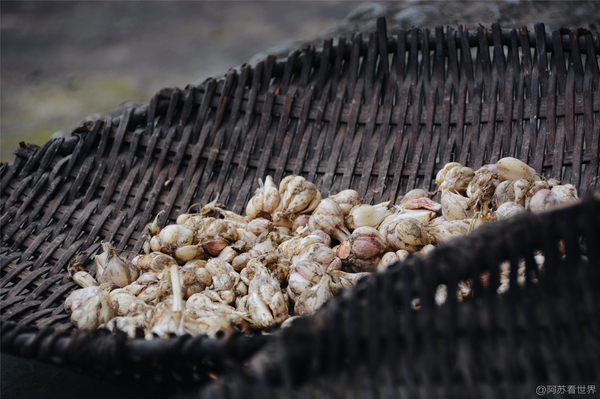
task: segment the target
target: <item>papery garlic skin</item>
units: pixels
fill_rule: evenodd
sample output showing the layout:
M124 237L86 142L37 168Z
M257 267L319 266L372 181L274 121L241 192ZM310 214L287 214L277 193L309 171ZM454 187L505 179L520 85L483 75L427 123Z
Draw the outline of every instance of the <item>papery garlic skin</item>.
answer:
M469 220L464 220L460 220L446 221L439 223L431 225L424 225L423 228L434 243L442 243L447 241L457 236L463 235L468 233L470 225Z
M350 234L344 223L344 215L339 205L334 201L330 199L324 199L319 204L309 219L309 230L320 230L340 241L342 241L348 238Z
M571 184L567 184L565 185L555 185L550 190L556 194L561 203L567 203L579 200L577 190L575 186Z
M267 176L264 185L261 179L259 179L259 185L260 185L255 194L250 200L246 208L246 214L250 219L261 218L270 219L272 213L276 210L280 203L280 193L273 181L271 176Z
M417 246L429 244L431 240L426 231L419 222L413 219L403 219L394 223L394 231L393 235L406 244ZM397 245L394 246L398 249L400 249Z
M370 227L377 228L386 217L387 217L393 214L388 208L390 204L390 200L373 206L364 204L353 207L345 219L346 224L350 229L354 229L365 226Z
M346 217L354 206L360 205L362 201L358 192L354 190L349 189L339 192L338 194L329 196L328 198L335 201L340 207Z
M383 256L381 260L377 266L377 271L382 271L386 269L388 267L396 262L400 261L400 259L398 255L394 252L388 252L383 255Z
M497 208L503 204L507 202L515 202L515 191L514 186L515 182L508 180L500 183L496 188L493 196L492 203L495 208Z
M447 174L450 170L455 168L462 167L461 163L455 162L452 162L445 164L443 168L437 173L435 181L437 186L441 186L445 179Z
M64 303L64 307L67 312L72 312L83 303L83 302L97 294L98 290L98 286L90 286L85 288L76 290L71 293L67 298Z
M456 194L448 190L443 190L441 198L442 212L443 217L448 221L465 219L473 217L474 213L474 209L469 209L469 204L468 206L469 199L458 194Z
M414 199L426 198L430 198L436 192L429 192L425 190L421 189L413 189L408 192L401 198L400 202L400 206L401 206L410 201Z
M91 330L95 329L100 325L106 323L116 315L110 299L111 284L101 284L95 292L94 295L89 296L80 303L73 311L71 315L71 320L76 327L85 330Z
M193 231L189 229L183 225L179 225L178 224L165 226L158 235L158 239L161 246L161 250L164 249L172 253L177 248L181 246L189 245L193 244L194 236Z
M365 226L355 229L348 241L350 245L350 252L360 259L366 260L383 253L388 247L386 239L374 228Z
M535 194L531 199L529 205L529 209L533 212L540 212L551 209L556 206L560 204L560 200L558 196L553 192L547 189L542 189Z
M458 194L465 195L469 185L473 179L475 175L472 169L468 167L459 166L451 169L446 173L444 180L439 186L438 191L448 190Z
M509 218L514 216L525 211L525 208L513 202L505 202L496 209L495 213L496 217L500 220Z
M301 213L309 208L316 209L318 202L316 204L312 201L321 197L321 196L313 183L309 182L302 176L288 176L280 182L279 190L280 200L279 205L276 211L282 212L283 216Z
M95 262L97 267L96 276L96 280L100 283L113 283L119 287L124 287L137 279L140 272L139 268L128 259L118 256L113 246L109 243L103 243L101 244L104 251L102 254L95 257Z

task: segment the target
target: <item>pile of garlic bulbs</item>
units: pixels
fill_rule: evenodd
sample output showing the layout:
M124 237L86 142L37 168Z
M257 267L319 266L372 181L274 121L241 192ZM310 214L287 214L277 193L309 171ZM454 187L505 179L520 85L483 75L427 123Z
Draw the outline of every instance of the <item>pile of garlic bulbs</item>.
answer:
M165 337L175 334L209 335L235 328L245 332L265 331L278 326L287 326L294 317L312 314L326 301L343 289L353 287L364 275L381 270L413 253L424 256L438 244L468 232L480 224L529 209L537 211L578 198L572 185L561 186L551 180L547 182L525 164L513 158L504 158L495 165L488 165L476 171L456 163L448 163L435 177L441 193L441 204L430 199L435 193L419 189L409 191L398 205L391 205L390 201L374 205L362 204L359 194L353 190L345 190L324 200L313 183L300 176L286 176L277 187L269 175L249 201L244 216L223 209L216 200L206 205L197 213L186 213L178 216L175 224L159 228L158 217L144 229L144 253L130 260L119 255L110 243L102 243L103 253L95 257L96 269L95 278L76 261L68 267L73 280L82 287L68 297L64 305L76 327L87 330L103 327L112 331L123 330L130 336ZM460 282L459 299L470 296L470 282Z

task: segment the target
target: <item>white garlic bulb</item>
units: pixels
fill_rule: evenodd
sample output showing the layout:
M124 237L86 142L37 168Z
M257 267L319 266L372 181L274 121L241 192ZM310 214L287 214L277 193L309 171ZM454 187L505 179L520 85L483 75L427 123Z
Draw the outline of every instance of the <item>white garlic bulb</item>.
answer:
M505 202L498 207L495 212L496 217L500 220L508 218L525 211L525 208L513 202Z
M344 223L344 215L339 205L334 201L330 199L326 199L321 201L309 219L309 228L312 230L320 230L341 241L345 240L349 237L350 233L347 229Z
M537 192L531 199L529 203L529 209L533 212L541 212L553 208L561 203L559 197L553 192L547 189L542 189Z
M466 195L466 191L470 183L474 177L474 173L472 169L468 167L458 166L457 167L451 168L446 174L443 181L439 186L438 191L448 190L462 195Z
M555 193L559 199L561 203L566 203L573 202L578 200L578 195L577 190L575 186L571 184L564 185L556 185L550 190Z
M95 257L95 262L97 266L96 279L99 283L113 283L119 287L124 287L137 279L141 270L129 260L125 258L118 256L113 246L109 243L104 243L101 244L104 251L102 254Z
M474 215L474 210L469 208L468 204L469 200L468 198L454 193L449 190L443 190L441 198L442 212L443 217L448 221L455 220L465 219L470 218Z
M251 220L259 217L269 219L271 218L271 214L276 210L280 203L280 193L273 181L271 176L267 176L264 185L261 179L259 179L259 185L260 185L255 194L250 200L246 208L246 214Z

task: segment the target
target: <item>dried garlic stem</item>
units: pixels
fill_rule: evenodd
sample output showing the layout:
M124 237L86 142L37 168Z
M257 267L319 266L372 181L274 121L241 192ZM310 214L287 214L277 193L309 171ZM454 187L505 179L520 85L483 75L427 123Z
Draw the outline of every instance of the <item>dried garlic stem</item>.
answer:
M173 305L172 310L175 318L176 326L180 325L181 318L183 305L182 300L182 291L181 284L179 276L178 269L179 268L177 264L172 264L170 267L171 282L172 286L173 300Z

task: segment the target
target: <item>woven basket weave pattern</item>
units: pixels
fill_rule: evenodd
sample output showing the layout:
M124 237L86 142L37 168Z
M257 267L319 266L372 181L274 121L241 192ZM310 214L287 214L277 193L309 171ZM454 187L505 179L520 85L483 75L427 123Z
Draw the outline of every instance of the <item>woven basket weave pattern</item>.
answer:
M347 188L355 188L366 202L395 201L411 188L434 189L435 174L446 163L454 160L475 169L506 156L518 157L545 177L576 185L581 195L599 191L600 83L598 60L600 35L583 30L545 32L543 24L537 24L534 32L501 29L499 25L472 31L437 28L432 32L415 28L388 37L383 19L379 21L378 30L365 37L358 33L350 40L326 40L320 49L309 47L277 62L273 56L252 66L229 71L222 80L207 80L201 86L160 90L145 106L125 110L120 117L83 124L73 131L72 137L48 140L43 146L23 145L12 164L1 163L0 320L26 326L69 331L73 327L62 303L75 286L66 273L66 266L81 250L84 263L98 249L101 241L112 242L116 248L139 252L143 244L142 229L160 210L159 225L164 226L195 203L205 204L216 196L229 209L240 213L258 185L258 179L271 174L276 182L288 174L300 174L314 182L324 197Z

